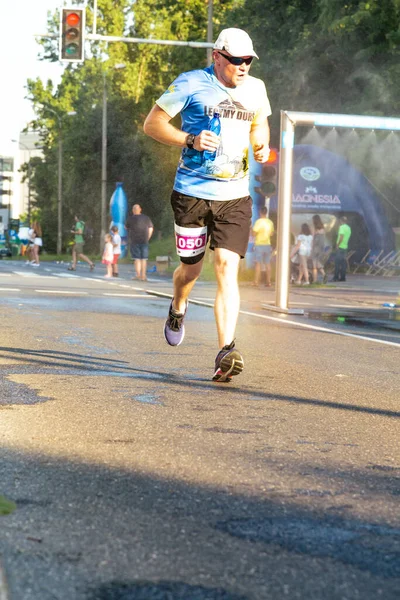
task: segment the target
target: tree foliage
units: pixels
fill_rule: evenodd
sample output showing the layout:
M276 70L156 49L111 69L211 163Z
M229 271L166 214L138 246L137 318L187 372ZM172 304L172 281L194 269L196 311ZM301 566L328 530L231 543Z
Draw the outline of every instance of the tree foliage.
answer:
M68 233L76 211L99 232L100 216L103 89L107 89L107 108L108 198L114 192L116 182L122 181L130 203L139 202L150 216L159 232L171 232L169 200L179 150L158 144L143 135L142 124L153 103L180 72L206 66L206 50L191 47L138 43L88 41L85 63L65 67L60 84L28 80L28 92L37 116L33 126L41 132L44 157L34 165L33 187L42 216L45 242L49 250L56 246L58 157L59 145L62 140L63 172L63 222ZM252 73L266 82L273 109L271 124L273 143L279 144L279 109L306 111L396 116L399 112L399 38L400 0L372 0L368 2L333 0L213 0L214 39L221 28L232 26L244 28L251 35L260 58L252 68ZM208 0L98 0L97 34L158 40L203 41L207 39ZM45 60L57 60L57 39L45 38L41 43ZM58 32L58 13L49 16L48 29L53 35ZM88 1L86 19L89 32L93 23L93 2ZM123 63L125 68L115 68Z

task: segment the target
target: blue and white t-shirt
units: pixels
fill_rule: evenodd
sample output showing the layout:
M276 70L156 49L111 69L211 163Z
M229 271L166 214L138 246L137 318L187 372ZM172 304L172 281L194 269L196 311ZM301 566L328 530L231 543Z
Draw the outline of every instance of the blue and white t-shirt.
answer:
M248 158L250 129L253 124L264 123L267 116L272 114L264 82L249 75L242 85L232 88L226 87L215 77L213 65L203 70L194 70L179 75L166 91L155 103L171 117L181 113L183 131L197 135L203 130L208 128L209 121L215 112L219 113L221 121L220 144L214 161L203 160L203 153L189 148L183 149L176 173L174 188L178 192L208 200L229 200L247 196L249 192L248 179Z

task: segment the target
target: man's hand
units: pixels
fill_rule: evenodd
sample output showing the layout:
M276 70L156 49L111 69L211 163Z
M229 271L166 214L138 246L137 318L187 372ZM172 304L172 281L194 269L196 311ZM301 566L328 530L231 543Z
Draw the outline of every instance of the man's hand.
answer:
M270 153L270 149L268 145L261 144L257 144L253 146L253 150L254 158L256 162L263 163L267 161Z
M208 130L202 130L195 138L194 144L193 146L195 150L200 151L206 150L211 152L215 152L218 148L220 143L220 139L215 133Z

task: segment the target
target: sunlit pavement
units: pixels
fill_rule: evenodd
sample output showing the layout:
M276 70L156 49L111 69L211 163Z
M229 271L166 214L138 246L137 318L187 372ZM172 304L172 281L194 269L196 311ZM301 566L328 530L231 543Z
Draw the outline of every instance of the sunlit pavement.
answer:
M21 291L1 291L2 341L0 348L0 494L17 503L16 511L1 518L0 554L11 600L125 600L129 599L218 600L280 600L285 597L316 600L397 599L399 586L398 433L399 348L390 333L345 337L315 327L307 316L290 320L268 314L261 306L265 298L274 299L274 290L241 283L242 309L237 328L237 342L245 361L244 373L228 384L212 384L213 363L217 348L212 303L216 285L199 281L192 294L198 303L189 305L184 344L172 349L163 340L162 330L172 290L170 278L149 275L149 282L135 282L122 272L118 282L104 280L82 268L70 279L52 268L47 277L18 275L24 270L0 261L0 287ZM291 290L291 302L327 301L349 294L337 288ZM354 333L338 322L337 332ZM151 289L166 296L150 295Z

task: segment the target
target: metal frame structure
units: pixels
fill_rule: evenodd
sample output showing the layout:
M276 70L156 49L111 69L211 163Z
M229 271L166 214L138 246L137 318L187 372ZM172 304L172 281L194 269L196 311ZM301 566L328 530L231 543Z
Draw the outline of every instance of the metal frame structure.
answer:
M299 125L306 126L341 128L400 131L400 118L393 118L369 116L320 113L312 113L288 111L281 111L281 131L278 203L277 244L276 298L276 306L269 308L283 312L291 312L288 306L290 265L290 239L293 171L293 154L295 131L295 127Z
M93 16L92 33L88 33L84 35L84 40L111 42L120 42L142 44L169 45L170 46L183 46L195 48L202 48L207 49L208 62L211 63L211 55L213 47L213 0L207 0L208 7L207 42L186 41L172 40L164 40L149 38L140 38L124 36L110 36L97 34L97 0L93 1ZM61 36L59 34L47 34L35 34L35 37L54 39ZM77 5L73 8L79 9L86 8L87 2L85 1L83 6ZM60 13L64 7L61 6Z

